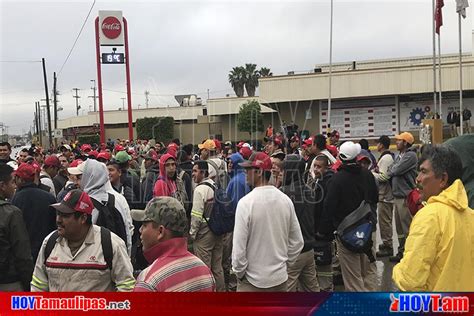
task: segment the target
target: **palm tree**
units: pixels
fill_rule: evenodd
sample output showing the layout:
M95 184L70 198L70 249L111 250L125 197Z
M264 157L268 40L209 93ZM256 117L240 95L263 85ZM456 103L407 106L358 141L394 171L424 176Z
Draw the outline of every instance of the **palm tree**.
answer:
M258 77L259 77L258 73L256 69L257 65L255 64L245 64L245 87L247 91L248 96L251 97L255 96L255 91L258 86Z
M273 76L273 74L270 69L265 67L261 67L259 71L258 70L259 77L268 77Z
M243 97L244 93L245 78L245 68L240 66L241 67L233 67L233 68L229 73L228 77L229 81L237 97Z

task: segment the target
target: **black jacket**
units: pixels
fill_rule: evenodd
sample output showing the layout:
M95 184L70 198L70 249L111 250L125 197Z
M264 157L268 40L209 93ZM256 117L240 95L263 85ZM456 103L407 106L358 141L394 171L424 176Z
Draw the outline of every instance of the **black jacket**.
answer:
M47 235L56 229L56 212L49 206L57 202L53 195L38 188L33 182L18 189L13 198L11 203L16 206L22 211L25 224L29 235L32 254L35 263L43 241Z
M68 180L67 176L63 173L60 171L52 180L54 185L56 194L58 195L61 190L64 189L65 186Z
M324 202L323 212L321 218L318 231L322 234L327 236L332 234L345 217L360 206L361 202L365 199L371 204L372 209L376 210L376 205L378 201L378 189L374 177L371 172L355 164L344 164L339 168L338 172L334 174L329 184L327 191L327 196Z
M127 169L128 170L122 170L122 174L120 180L120 182L123 186L131 188L133 191L134 196L138 199L140 196L141 198L141 187L139 178ZM138 200L136 201L133 202L141 202Z
M311 188L314 193L316 201L314 223L315 221L315 232L318 231L319 224L320 224L323 211L324 202L327 196L328 192L328 187L332 178L335 173L332 169L328 169L320 179L312 180L314 181L309 181L307 185L311 187Z
M314 216L316 203L315 196L309 186L306 186L303 180L303 176L305 169L305 161L298 155L287 155L283 162L284 176L281 191L287 195L293 202L298 220L300 225L304 241L304 246L301 252L305 252L313 249L315 243Z
M179 164L179 168L185 171L189 176L192 180L192 174L193 164L191 160L187 160L189 161L180 162Z
M31 278L34 266L33 260L31 254L30 243L24 222L22 216L22 212L18 208L3 200L0 200L0 284L6 284L20 281L24 291L29 291L30 287Z
M158 166L155 165L146 170L146 175L141 185L143 194L142 200L144 203L148 203L153 197L153 191L154 185L159 176L159 173Z

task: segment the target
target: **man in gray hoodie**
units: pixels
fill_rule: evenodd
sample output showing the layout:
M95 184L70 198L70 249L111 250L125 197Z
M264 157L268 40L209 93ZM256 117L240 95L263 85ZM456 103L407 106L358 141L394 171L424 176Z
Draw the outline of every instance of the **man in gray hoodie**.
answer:
M418 161L416 153L412 146L414 142L414 138L412 134L407 131L395 136L397 148L399 150L399 154L395 159L394 163L388 173L388 177L391 178L392 184L392 189L395 219L399 243L398 253L388 259L392 262L399 262L403 256L405 242L412 219L411 213L410 213L406 202L406 198L408 195L416 186L415 181L417 174L416 172Z

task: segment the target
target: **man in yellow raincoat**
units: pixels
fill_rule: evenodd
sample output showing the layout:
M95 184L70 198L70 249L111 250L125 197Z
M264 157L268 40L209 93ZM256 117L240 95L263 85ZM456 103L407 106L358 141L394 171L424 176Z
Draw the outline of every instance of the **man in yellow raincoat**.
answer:
M403 291L474 291L474 211L468 207L468 198L461 179L462 173L462 163L457 153L448 146L431 146L424 149L421 160L420 172L416 180L421 189L422 200L427 203L415 216L411 224L403 258L394 268L392 277L397 287Z

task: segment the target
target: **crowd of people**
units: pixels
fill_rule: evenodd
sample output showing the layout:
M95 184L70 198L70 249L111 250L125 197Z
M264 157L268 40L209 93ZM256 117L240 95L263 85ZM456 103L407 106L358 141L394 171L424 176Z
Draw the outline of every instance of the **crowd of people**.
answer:
M0 143L0 291L183 291L304 292L335 291L336 276L341 275L345 291L380 291L375 260L385 257L395 264L392 277L395 286L404 291L474 291L474 217L463 182L463 164L455 149L446 145L415 145L413 134L406 132L394 136L395 152L389 136L382 136L376 141L377 155L372 154L367 140L341 141L338 131L306 137L297 132L275 134L270 125L262 144L224 142L209 138L198 144L182 144L178 138L166 144L153 140L110 140L105 144L64 143L57 148L46 151L35 145L21 149L13 160L10 143ZM376 245L375 237L378 228L383 243ZM393 216L397 235L393 236ZM396 237L398 248L393 248Z

